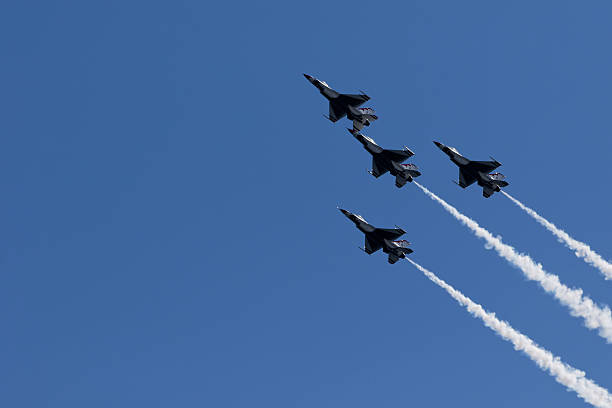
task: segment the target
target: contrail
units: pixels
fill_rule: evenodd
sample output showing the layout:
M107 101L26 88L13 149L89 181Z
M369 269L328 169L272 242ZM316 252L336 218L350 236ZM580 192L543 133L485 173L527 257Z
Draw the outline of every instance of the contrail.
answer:
M585 373L563 362L549 351L541 347L528 337L511 327L509 323L499 320L494 313L485 311L483 307L470 299L434 274L408 258L406 259L423 273L433 282L442 288L471 314L476 318L482 320L484 324L504 339L512 343L515 349L523 352L541 369L548 372L558 382L576 393L580 398L596 407L612 407L612 397L607 390L585 377Z
M519 201L504 191L500 191L515 204L523 210L558 238L559 241L563 243L574 252L577 257L584 259L584 261L592 265L601 271L606 280L612 279L612 265L589 247L589 245L571 238L566 232L560 229L537 213L537 212L532 209L527 207Z
M494 248L499 255L513 265L521 270L528 279L537 281L546 292L550 293L562 304L568 307L572 315L583 318L587 328L593 330L597 329L600 336L604 338L608 343L612 343L612 315L610 310L606 305L602 308L595 304L588 296L584 296L582 289L571 289L560 282L559 277L547 272L529 256L518 252L512 247L502 242L501 237L495 237L487 230L479 226L477 222L462 214L458 210L415 181L413 182L428 196L442 205L448 212L474 232L477 237L483 238L486 242L485 248L489 249Z

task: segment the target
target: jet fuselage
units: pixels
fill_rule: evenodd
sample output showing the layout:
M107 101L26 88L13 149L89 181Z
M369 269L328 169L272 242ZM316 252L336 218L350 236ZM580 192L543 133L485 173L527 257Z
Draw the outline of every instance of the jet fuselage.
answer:
M324 82L318 79L306 74L304 74L307 80L313 84L320 92L326 99L330 100L338 98L340 94L336 91L331 88Z
M372 155L377 155L383 152L383 148L376 144L374 140L358 132L354 132L353 130L349 129L348 130L363 146L366 151Z
M374 231L375 227L366 222L361 216L352 213L346 210L342 209L339 210L354 223L359 230L364 233L370 233Z

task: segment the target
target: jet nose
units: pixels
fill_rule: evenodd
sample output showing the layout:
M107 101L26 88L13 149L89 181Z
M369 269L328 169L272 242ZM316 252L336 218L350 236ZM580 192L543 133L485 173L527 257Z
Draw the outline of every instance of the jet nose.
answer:
M346 216L347 216L351 213L350 212L344 209L340 208L338 208L340 212L341 212Z
M440 143L436 141L433 141L433 142L438 148L442 149L443 147L444 146Z
M311 82L313 82L314 78L313 77L309 75L304 73L305 74L303 74L305 78Z

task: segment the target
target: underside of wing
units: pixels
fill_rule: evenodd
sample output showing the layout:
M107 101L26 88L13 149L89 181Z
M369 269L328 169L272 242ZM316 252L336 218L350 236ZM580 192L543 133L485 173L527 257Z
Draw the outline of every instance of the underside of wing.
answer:
M377 251L382 247L382 243L376 240L372 239L369 238L367 234L365 236L365 252L369 254L373 253Z
M337 121L346 115L347 111L345 106L343 104L339 103L336 101L331 101L329 107L329 118L332 122L336 122Z
M378 160L375 158L373 158L372 163L372 175L373 175L377 178L389 171L389 170L384 162L385 161Z
M358 107L371 98L366 95L361 95L341 94L330 102L329 117L332 122L336 122L347 114L348 106Z
M354 106L352 107L357 107L361 105L370 99L367 95L357 94L340 94L338 98L340 102L344 104Z
M377 228L375 231L378 236L384 239L391 240L395 240L402 236L406 232L399 228L391 229L387 229Z
M411 150L384 150L383 154L384 154L387 159L400 163L404 161L415 154L410 151Z
M459 185L464 188L472 184L476 181L476 176L472 174L460 169L459 172Z
M471 161L469 164L470 167L476 171L483 173L488 173L494 170L500 166L501 164L497 162L493 161Z

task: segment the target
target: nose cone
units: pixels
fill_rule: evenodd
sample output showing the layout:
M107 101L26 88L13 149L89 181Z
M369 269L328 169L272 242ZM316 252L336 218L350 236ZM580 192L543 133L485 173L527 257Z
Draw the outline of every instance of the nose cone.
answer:
M433 142L438 148L442 149L444 146L444 145L436 141L433 141Z
M341 213L348 217L351 213L348 211L344 209L340 208L338 208L340 212L343 212Z
M303 74L305 78L311 82L311 83L314 82L314 78L313 77L309 75L304 73L305 74Z

